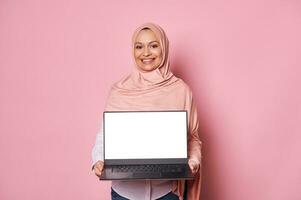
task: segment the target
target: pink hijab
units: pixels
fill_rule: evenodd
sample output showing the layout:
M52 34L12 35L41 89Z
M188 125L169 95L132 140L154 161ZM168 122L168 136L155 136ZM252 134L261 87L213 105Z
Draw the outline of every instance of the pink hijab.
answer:
M137 111L142 110L148 111L155 110L187 110L189 118L188 119L189 126L188 147L188 153L189 159L192 159L201 164L201 141L199 140L198 129L198 123L197 110L193 100L191 91L184 81L174 76L170 70L169 61L169 42L165 33L161 27L152 23L146 23L137 28L134 33L132 39L132 44L133 56L134 54L134 46L135 40L138 34L142 29L147 28L153 31L158 39L163 53L163 58L159 67L152 71L148 72L141 71L137 65L136 66L131 74L123 78L112 86L107 102L106 110L112 111L133 110ZM188 200L200 200L201 178L201 166L199 171L196 175L194 181L188 181ZM185 180L181 180L177 181L173 181L173 192L179 196L181 200L183 199L185 184Z

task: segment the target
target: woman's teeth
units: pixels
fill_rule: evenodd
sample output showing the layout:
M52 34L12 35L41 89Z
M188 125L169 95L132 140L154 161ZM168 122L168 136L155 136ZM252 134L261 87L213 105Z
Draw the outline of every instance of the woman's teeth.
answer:
M152 62L154 59L153 58L151 59L142 59L142 61L144 64L148 64Z

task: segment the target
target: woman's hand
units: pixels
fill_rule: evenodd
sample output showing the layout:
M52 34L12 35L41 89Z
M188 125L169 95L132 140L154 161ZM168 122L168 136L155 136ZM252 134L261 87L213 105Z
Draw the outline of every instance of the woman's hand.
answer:
M104 164L104 162L102 161L97 161L94 166L93 169L95 174L99 177L101 176L103 170Z
M198 172L200 165L197 161L193 160L189 160L188 163L189 166L191 170L193 175L194 175Z

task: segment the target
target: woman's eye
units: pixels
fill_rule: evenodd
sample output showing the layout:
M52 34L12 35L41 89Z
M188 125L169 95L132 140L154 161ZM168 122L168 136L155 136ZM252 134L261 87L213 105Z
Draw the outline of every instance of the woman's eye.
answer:
M140 46L136 46L136 49L141 49L143 47Z
M157 48L158 46L159 45L156 44L152 45L152 48Z

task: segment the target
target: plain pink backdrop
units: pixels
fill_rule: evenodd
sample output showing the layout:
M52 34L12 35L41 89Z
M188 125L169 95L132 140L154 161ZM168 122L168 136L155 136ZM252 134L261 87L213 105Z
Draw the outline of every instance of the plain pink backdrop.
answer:
M109 199L109 182L99 182L91 171L91 151L100 122L106 98L111 84L132 70L133 64L130 46L131 35L136 27L145 22L153 22L162 26L169 37L172 71L189 84L197 101L201 123L201 138L203 142L203 179L202 196L204 200L301 200L301 95L300 91L301 81L301 3L296 0L226 0L179 1L171 0L137 1L61 0L0 0L0 183L0 200L54 200L81 199L104 200Z

